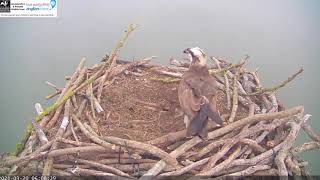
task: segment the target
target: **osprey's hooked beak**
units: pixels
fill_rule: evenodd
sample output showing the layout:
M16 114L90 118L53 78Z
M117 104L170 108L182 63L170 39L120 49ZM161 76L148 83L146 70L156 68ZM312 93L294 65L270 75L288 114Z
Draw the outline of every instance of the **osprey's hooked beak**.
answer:
M187 55L190 62L191 64L193 60L193 58L191 54L190 48L186 48L188 49L183 50L183 53Z
M183 49L183 53L188 54L190 54L190 48L188 48L184 50Z
M190 63L193 64L198 64L205 65L206 63L206 55L203 50L202 50L198 47L194 47L192 48L188 48L184 50L183 49L183 53L187 54L189 57Z

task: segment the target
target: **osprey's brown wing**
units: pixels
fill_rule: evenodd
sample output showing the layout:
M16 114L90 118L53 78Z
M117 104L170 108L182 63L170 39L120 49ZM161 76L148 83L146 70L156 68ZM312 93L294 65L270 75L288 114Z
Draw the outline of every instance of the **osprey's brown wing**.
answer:
M193 89L182 79L179 85L178 92L178 96L181 108L182 108L183 112L191 119L189 120L193 119L196 113L196 112L200 110L201 100L202 99L196 96L195 95Z
M191 136L199 135L204 138L207 136L206 132L208 117L215 122L222 125L222 120L217 112L216 107L216 102L215 98L216 94L216 83L214 78L208 74L200 75L196 76L194 73L186 72L179 87L179 92L183 92L182 90L185 89L184 92L187 92L184 97L179 94L179 98L180 102L182 102L181 106L185 113L187 114L191 121L187 130L187 136L193 135ZM203 97L210 101L204 104Z
M188 71L183 76L181 81L180 82L178 90L178 95L180 104L183 111L187 114L189 118L193 118L194 117L196 112L200 110L200 105L203 104L203 100L202 96L204 96L210 101L210 105L213 98L216 94L215 83L215 79L211 76L209 74L201 75L200 76L191 71L192 72ZM213 107L214 109L215 107L215 103Z
M214 96L216 95L215 80L212 76L208 75L210 76L200 76L192 77L188 78L185 80L188 85L193 91L194 95L198 97L204 96L210 99Z

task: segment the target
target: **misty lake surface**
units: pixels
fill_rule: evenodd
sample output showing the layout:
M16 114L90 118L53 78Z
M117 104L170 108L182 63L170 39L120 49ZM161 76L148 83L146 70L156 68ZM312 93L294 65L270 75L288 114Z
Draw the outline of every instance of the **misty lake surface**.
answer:
M256 1L251 0L233 1L198 1L180 0L172 1L166 0L150 1L146 0L92 1L88 4L84 1L69 0L65 1L59 0L58 5L58 18L0 18L0 25L0 116L1 120L0 133L0 152L11 151L20 139L26 124L35 116L34 103L39 102L45 107L53 102L47 101L43 98L53 90L43 82L50 81L62 88L65 83L64 76L72 73L82 57L86 57L88 66L98 63L105 54L110 52L129 23L135 23L140 26L130 37L128 42L121 51L120 58L127 59L137 59L153 55L158 56L152 63L168 64L170 57L181 58L182 50L188 47L199 46L209 55L223 58L231 62L237 62L246 54L250 55L249 63L247 69L253 70L258 67L263 86L269 87L280 82L298 70L302 66L306 69L304 73L276 94L287 108L299 105L305 105L305 112L312 115L309 121L316 130L320 132L319 94L320 90L319 80L320 54L320 1L314 0L292 0L278 1L274 0ZM309 168L312 173L320 175L320 155L318 150L301 155L305 160L309 161ZM302 131L297 144L311 140Z

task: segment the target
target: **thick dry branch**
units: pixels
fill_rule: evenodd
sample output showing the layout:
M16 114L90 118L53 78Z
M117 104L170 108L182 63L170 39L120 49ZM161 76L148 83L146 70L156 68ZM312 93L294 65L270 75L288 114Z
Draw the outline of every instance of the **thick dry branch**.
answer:
M311 127L309 123L306 123L302 124L302 127L303 129L311 139L315 141L320 142L320 135Z
M154 155L162 159L174 167L179 167L178 164L177 160L169 155L169 154L159 148L156 147L149 144L139 142L131 140L123 139L117 137L113 137L109 136L107 137L102 137L102 139L108 142L125 147L142 150L149 153Z
M307 142L309 143L305 143L299 146L294 148L292 151L292 152L296 153L300 153L312 150L319 149L320 149L320 142Z
M76 95L75 95L71 97L71 101L74 108L76 109L80 108L78 106Z
M190 64L189 62L183 62L173 58L169 58L171 59L169 60L171 65L177 66L178 67L182 67L189 68Z
M164 75L175 78L181 78L182 77L182 73L176 73L162 70L154 69L153 70L153 71L161 75Z
M266 149L261 146L255 141L254 140L245 138L246 139L242 139L238 142L240 143L248 145L252 150L258 153L262 153L266 151Z
M257 172L252 175L256 176L278 176L278 172L277 169L272 168L270 169L257 171Z
M118 158L102 159L98 161L99 163L104 164L124 164L141 163L156 163L157 161L158 160L148 159L133 159L130 157L129 156L125 157L121 156L123 157Z
M205 158L201 160L200 160L189 165L175 171L168 172L158 175L161 176L177 176L182 175L193 170L194 169L205 164L209 161L210 158Z
M199 175L208 175L208 171L209 171L214 168L216 168L215 166L218 161L219 160L226 155L229 150L238 142L238 139L229 139L220 150L211 157L207 165L202 171ZM239 151L240 153L240 148Z
M61 91L60 90L57 86L52 83L48 81L44 82L49 86L53 88L57 91Z
M116 63L115 59L117 59L117 55L115 54L112 60L110 61L112 61L111 66L107 69L106 70L104 73L104 75L99 79L99 83L97 91L97 98L99 102L100 102L103 89L104 85L105 82L111 70L115 65L116 64L115 61Z
M10 166L21 163L22 162L29 161L33 159L35 159L40 156L38 155L42 152L45 151L50 148L53 142L54 141L50 141L40 147L35 151L29 155L21 157L8 161L3 165L8 166Z
M129 174L125 173L120 170L113 167L109 166L99 163L92 161L90 161L82 159L77 159L76 162L80 163L94 167L95 167L101 170L115 174L120 176L132 178L131 177Z
M26 176L31 177L31 175L35 175L37 174L38 176L39 172L43 171L43 167L42 163L37 162L33 161L28 164L28 166L24 167L20 173L22 174L20 175L28 175ZM72 175L73 174L60 170L56 169L52 169L52 175L55 176L68 177Z
M186 130L181 130L183 131L180 131L168 133L165 135L155 139L148 141L146 142L152 145L161 146L167 146L172 143L175 142L183 140L185 138Z
M46 96L45 95L45 99L47 99L47 100L52 98L58 95L63 91L61 90L57 91L56 91Z
M258 171L271 169L271 166L269 165L254 165L256 166L252 166L242 171L236 172L237 173L228 174L228 176L249 176L253 174Z
M271 112L277 112L279 109L279 107L277 99L275 93L272 93L268 95L269 98L271 102L272 106L272 108L268 111Z
M76 146L96 146L96 144L92 143L83 142L70 140L68 139L62 138L58 138L57 141L62 142L66 144L70 144Z
M241 148L239 145L236 150L225 160L213 168L210 169L202 172L196 175L205 176L212 176L216 174L218 172L222 170L228 166L234 159L236 159L239 154L239 153L241 149Z
M70 125L69 125L66 131L63 136L63 138L67 138L71 135L73 134L72 130L71 129ZM77 126L73 128L73 131L75 132L79 131L79 126L78 128Z
M119 150L119 148L115 146L114 145L102 140L94 134L88 131L85 127L76 116L72 114L72 118L73 118L84 135L94 142L106 148L110 149Z
M48 140L45 134L41 128L41 127L38 123L33 120L32 123L35 130L40 141L40 144L43 145L47 143L48 141Z
M97 124L95 119L92 118L94 117L91 117L89 113L85 113L86 117L88 120L90 124L90 125L94 131L95 133L100 134L99 128Z
M97 137L100 137L92 128L88 123L85 123L83 124L86 129L92 134Z
M280 144L273 148L265 152L250 159L238 159L234 161L230 164L230 167L239 166L250 166L257 165L260 161L265 160L272 157L276 153L282 148L284 143L280 143Z
M255 142L258 144L263 141L263 139L269 134L269 130L268 132L267 130L263 132L256 138ZM246 157L251 154L252 150L252 148L250 149L251 148L244 149L246 148L242 149L245 150L239 154L243 154L242 157L242 158L246 159L244 158L248 158Z
M87 89L86 93L87 97L90 101L91 112L94 118L96 117L95 113L94 100L93 87L93 83L90 83Z
M231 105L230 92L230 87L228 78L226 74L224 74L224 77L225 81L224 79L225 84L225 88L227 101L227 109L230 110L231 109Z
M296 122L291 122L291 130L289 134L283 143L284 143L283 147L279 152L275 159L275 163L277 166L279 171L279 175L284 177L288 176L288 174L284 161L289 151L289 150L292 146L298 134L301 127L301 124L305 122L310 116L311 115L306 115L300 120L299 124L295 123Z
M70 123L68 127L70 128L73 136L77 143L78 141L79 143L79 139L77 135L76 134L75 129L74 131L73 121L71 117L70 119ZM66 132L67 134L67 131Z
M301 171L299 165L293 162L292 157L289 155L288 155L285 160L285 163L288 168L294 175L301 176Z
M154 164L155 163L138 163L140 164L134 163L134 167L133 164L115 164L109 165L120 170L124 172L131 173L132 173L136 170L142 170L142 171L150 169ZM166 172L175 170L176 169L171 166L167 166L163 171L165 171Z
M275 86L271 88L262 88L257 91L253 93L248 94L246 95L251 96L261 94L268 93L272 93L283 87L294 79L305 70L302 68L300 68L300 70L291 76L289 78L278 85Z
M97 155L98 158L103 160L103 159L107 158L105 159L113 158L122 159L139 160L143 158L139 155L135 153L129 155L129 154L126 149L122 148L120 152L121 152L120 154L118 149L118 152L113 153L109 153L101 154ZM126 152L123 151L125 150Z
M77 167L73 168L67 169L67 171L75 175L80 176L103 176L111 178L111 177L115 177L115 175L113 174L100 171L88 169L78 168L80 167Z
M204 156L213 150L213 149L218 147L224 144L226 140L225 139L221 139L223 140L214 141L200 150L196 156L195 158L198 159L202 158Z
M228 120L229 123L232 123L233 122L236 115L237 110L238 106L238 83L237 83L239 78L240 70L241 69L237 69L236 71L236 75L234 76L233 91L232 105L232 109L231 114Z
M86 99L87 98L83 99L81 103L79 109L78 107L78 112L76 114L77 117L81 117L81 115L86 106L88 100Z
M107 77L110 78L116 76L122 73L126 70L132 69L132 68L147 64L148 63L153 59L157 57L155 56L150 56L152 57L147 57L141 60L132 62L132 63L122 65L118 65L114 67L110 73L111 74Z
M54 157L71 154L86 153L111 153L115 152L114 150L100 146L96 145L97 146L85 146L79 147L67 148L54 150L48 153L48 157Z
M53 163L53 168L64 170L66 169L75 167L75 166L74 164L61 164L55 163L54 165ZM91 168L90 167L89 165L84 165L80 164L82 165L76 165L77 167L87 169Z
M47 129L49 129L53 127L56 123L58 120L63 109L63 107L61 106L59 107L58 107L53 116L51 120L50 118L50 120L46 126Z

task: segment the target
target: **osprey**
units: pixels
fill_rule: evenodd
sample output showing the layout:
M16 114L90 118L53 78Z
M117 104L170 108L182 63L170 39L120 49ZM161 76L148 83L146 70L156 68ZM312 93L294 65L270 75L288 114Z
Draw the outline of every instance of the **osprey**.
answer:
M188 71L184 73L180 82L178 90L178 96L181 107L185 115L184 118L184 122L186 126L187 132L187 137L198 136L203 139L207 137L207 126L209 118L219 126L223 124L222 120L216 109L216 82L215 78L210 75L208 68L206 64L206 56L204 52L198 47L188 48L182 52L185 53L189 56L191 63Z

